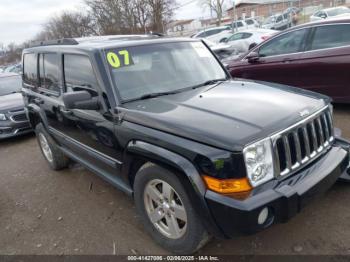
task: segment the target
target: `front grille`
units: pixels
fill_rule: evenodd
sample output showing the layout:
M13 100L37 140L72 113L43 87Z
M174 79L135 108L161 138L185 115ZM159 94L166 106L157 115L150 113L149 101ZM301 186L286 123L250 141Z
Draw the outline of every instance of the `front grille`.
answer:
M22 122L27 121L27 117L25 113L21 114L18 114L11 116L11 119L15 122Z
M285 176L299 169L318 157L330 147L331 143L334 139L332 114L328 106L327 108L313 115L294 126L272 137L274 154L274 166L277 176Z

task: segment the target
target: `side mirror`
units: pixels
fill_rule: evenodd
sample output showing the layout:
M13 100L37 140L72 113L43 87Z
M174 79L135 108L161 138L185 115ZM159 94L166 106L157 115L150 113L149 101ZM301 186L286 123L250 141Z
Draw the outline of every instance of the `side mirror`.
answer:
M324 19L328 18L327 17L325 14L321 14L320 17Z
M228 38L224 38L220 40L220 43L227 43L228 42Z
M259 59L260 58L258 53L256 52L252 52L250 53L246 56L246 60L247 59L249 63L253 63L258 61Z
M71 92L63 94L62 98L66 109L68 110L73 109L97 110L100 108L99 105L97 97L92 97L90 93L87 91L78 91L74 92Z

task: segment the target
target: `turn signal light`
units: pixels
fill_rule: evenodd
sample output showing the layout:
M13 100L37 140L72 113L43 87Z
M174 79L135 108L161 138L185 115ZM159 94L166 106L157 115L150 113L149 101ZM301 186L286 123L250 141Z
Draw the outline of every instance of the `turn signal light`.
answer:
M252 187L249 182L247 178L233 179L218 179L211 177L207 176L203 176L203 178L208 188L209 189L215 192L223 194L230 194L235 193L248 192L252 190Z

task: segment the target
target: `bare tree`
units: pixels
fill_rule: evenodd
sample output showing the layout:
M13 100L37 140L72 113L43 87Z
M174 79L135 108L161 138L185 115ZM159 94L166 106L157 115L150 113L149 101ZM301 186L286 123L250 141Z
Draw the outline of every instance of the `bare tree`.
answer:
M96 34L96 31L89 15L77 12L64 12L59 15L52 17L44 26L44 30L37 35L37 40L44 40L62 38L71 38L88 36Z
M223 15L223 11L225 0L199 0L199 4L205 8L209 8L210 10L216 14L217 20L217 26L220 26L221 24L222 19Z
M173 13L172 11L174 6L176 5L176 1L172 0L86 0L86 4L89 6L90 14L97 26L99 33L103 35L106 34L117 34L140 33L144 33L149 30L160 32L164 32L164 25L171 17Z

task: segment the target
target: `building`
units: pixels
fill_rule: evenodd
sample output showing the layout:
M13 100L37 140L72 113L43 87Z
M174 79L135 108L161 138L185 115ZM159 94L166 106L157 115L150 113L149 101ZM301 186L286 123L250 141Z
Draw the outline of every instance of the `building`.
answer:
M172 22L167 25L167 31L168 35L179 36L188 36L197 32L202 26L201 22L198 20L193 19L189 19L187 20L177 20Z
M236 15L235 19L244 19L248 17L267 17L277 13L281 13L289 7L294 6L300 8L305 8L311 12L321 9L341 5L346 5L350 0L237 0L236 2L235 9ZM234 19L234 8L232 7L227 10L227 14Z

